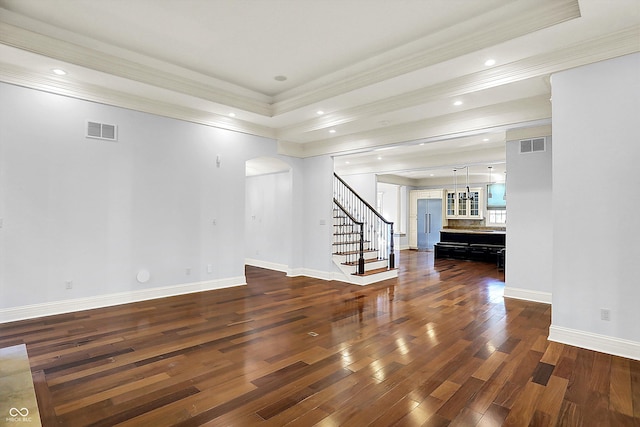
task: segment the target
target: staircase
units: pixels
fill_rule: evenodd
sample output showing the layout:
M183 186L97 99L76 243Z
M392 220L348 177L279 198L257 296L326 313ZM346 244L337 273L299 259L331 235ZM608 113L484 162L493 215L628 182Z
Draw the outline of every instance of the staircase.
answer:
M361 285L365 285L396 277L399 273L395 267L395 258L393 236L393 222L388 221L355 192L344 180L334 173L333 246L333 260L343 273L347 282Z

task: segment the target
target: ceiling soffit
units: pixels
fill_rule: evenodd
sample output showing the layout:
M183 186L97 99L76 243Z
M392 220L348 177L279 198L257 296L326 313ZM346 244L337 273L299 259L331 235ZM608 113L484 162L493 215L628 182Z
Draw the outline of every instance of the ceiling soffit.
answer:
M432 138L445 138L451 135L469 132L480 132L497 127L511 124L521 126L527 126L532 122L551 119L551 106L548 95L540 95L534 97L497 104L412 122L330 139L304 144L293 144L279 141L279 150L282 155L290 152L299 157L308 157L329 154L356 152L386 145L407 142L413 143Z
M275 130L269 127L207 111L172 102L164 102L157 99L132 94L102 86L76 80L68 76L61 78L46 76L40 73L33 72L28 69L11 64L0 62L0 76L4 82L37 89L62 95L134 110L225 129L270 138L276 138Z

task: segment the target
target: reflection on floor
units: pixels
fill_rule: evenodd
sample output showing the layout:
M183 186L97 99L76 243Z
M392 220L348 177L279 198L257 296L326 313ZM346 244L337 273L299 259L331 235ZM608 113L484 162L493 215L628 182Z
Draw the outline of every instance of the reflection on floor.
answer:
M41 426L36 397L27 353L25 344L0 348L0 426Z

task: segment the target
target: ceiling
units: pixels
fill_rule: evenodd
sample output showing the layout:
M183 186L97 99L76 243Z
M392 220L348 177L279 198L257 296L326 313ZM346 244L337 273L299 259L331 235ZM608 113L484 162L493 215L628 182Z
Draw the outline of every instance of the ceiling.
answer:
M452 173L450 168L473 164L478 170L504 163L504 143L511 132L551 125L551 75L557 71L640 51L640 0L326 0L0 0L0 81L275 139L280 153L300 157L336 155L336 170L343 174L369 172L400 176L414 180ZM59 77L50 70L61 67L68 73Z

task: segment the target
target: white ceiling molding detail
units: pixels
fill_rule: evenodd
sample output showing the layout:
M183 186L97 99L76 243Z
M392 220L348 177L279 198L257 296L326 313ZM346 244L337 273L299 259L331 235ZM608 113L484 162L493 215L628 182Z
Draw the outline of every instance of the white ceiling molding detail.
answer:
M244 133L271 138L276 138L275 131L270 128L223 115L186 107L168 102L164 102L110 89L105 87L77 81L71 78L57 78L53 76L45 76L13 65L0 62L0 75L5 82L71 97L112 105L181 120Z
M548 96L544 95L526 99L488 106L462 112L432 118L385 128L367 133L365 132L301 145L302 157L308 157L326 154L337 154L378 148L391 144L406 142L415 143L422 139L435 138L448 139L451 134L458 134L477 130L488 129L515 123L522 124L543 120L550 120L551 114L551 106Z
M535 77L547 76L555 72L636 52L640 35L640 26L638 26L594 40L578 43L559 50L528 58L513 63L463 76L430 86L348 109L281 129L277 137L286 140L296 135L328 128L363 119L372 115L423 104L436 99L450 98Z
M181 76L180 74L162 71L170 67L170 64L162 63L150 66L144 64L140 54L136 62L125 58L61 40L51 38L20 28L0 22L0 34L2 38L2 43L24 50L98 71L162 88L171 90L207 100L224 104L259 114L270 116L272 109L267 100L261 102L217 87L216 82L210 81L199 81Z
M394 60L385 56L391 56L393 52L383 55L354 68L367 68L354 72L354 76L343 79L337 79L332 83L322 85L313 90L304 91L304 88L298 88L276 97L274 108L274 115L300 108L333 96L367 86L460 56L492 46L500 43L570 19L578 18L580 14L577 0L560 0L553 2L534 2L528 0L524 2L513 2L507 6L511 11L504 13L512 18L496 22L490 19L490 14L481 15L470 20L414 43L413 54ZM337 75L352 74L347 70L341 70ZM371 68L370 62L382 64ZM295 91L303 94L292 96Z

